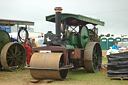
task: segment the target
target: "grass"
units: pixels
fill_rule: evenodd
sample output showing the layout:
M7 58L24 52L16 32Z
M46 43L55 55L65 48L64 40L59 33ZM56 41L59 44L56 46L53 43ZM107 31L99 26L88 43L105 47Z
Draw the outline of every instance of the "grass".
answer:
M128 81L126 80L120 81L122 80L111 80L107 78L107 76L106 71L101 71L97 73L88 73L84 70L82 69L78 69L76 70L72 70L69 74L69 82L73 82L76 83L80 82L84 84L84 83L87 84L85 83L92 85L127 85Z
M102 62L103 64L107 64L107 59L106 54L107 50L103 50L102 53L103 58L102 56Z
M102 63L105 64L107 64L107 60L108 62L107 57L103 57L102 59Z
M111 80L108 78L107 77L106 71L101 71L97 73L88 73L82 68L78 69L75 69L69 72L68 77L63 81L55 81L51 83L48 84L51 85L127 85L128 83L128 81L126 80ZM29 82L31 79L32 81L32 78L30 74L29 70L25 69L25 70L10 72L3 72L5 71L0 72L0 85L44 85L48 83L40 83L34 84Z
M46 85L44 84L49 85L128 85L128 80L109 80L111 79L107 78L107 74L106 71L102 71L95 73L89 73L87 72L82 68L78 69L75 69L71 71L68 73L68 77L63 81L55 81L51 83L47 83L41 82L35 84L31 83L30 84L30 80L34 79L32 78L28 69L17 71L12 72L0 71L0 85ZM104 55L102 63L105 64L107 63L107 59Z
M102 50L102 56L105 57L106 57L106 54L107 50Z

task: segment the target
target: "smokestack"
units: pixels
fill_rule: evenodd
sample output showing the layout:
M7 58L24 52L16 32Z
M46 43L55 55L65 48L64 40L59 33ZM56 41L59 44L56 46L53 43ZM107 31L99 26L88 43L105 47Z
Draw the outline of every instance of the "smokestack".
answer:
M61 36L61 11L64 10L60 7L57 7L54 9L56 13L55 16L56 29L56 35L60 40Z

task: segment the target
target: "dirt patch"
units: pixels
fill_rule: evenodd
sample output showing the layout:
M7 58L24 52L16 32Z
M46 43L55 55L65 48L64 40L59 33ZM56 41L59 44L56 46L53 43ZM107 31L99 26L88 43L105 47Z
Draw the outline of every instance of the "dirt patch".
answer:
M29 70L21 70L19 71L9 72L5 71L1 71L0 74L0 85L25 85L27 81L28 82L31 78L32 79L30 75Z

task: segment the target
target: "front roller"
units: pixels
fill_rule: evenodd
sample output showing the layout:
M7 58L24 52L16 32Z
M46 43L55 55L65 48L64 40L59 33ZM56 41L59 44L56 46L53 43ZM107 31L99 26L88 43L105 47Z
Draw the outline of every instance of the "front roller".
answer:
M93 73L100 71L102 62L102 51L99 43L95 42L88 42L85 48L84 55L84 60L85 58L84 65L85 69L89 72L95 72Z
M63 58L63 54L61 53L34 53L31 58L30 65L30 69L29 67L31 75L34 79L57 79L61 80L65 79L68 73L68 69L63 68L64 66Z

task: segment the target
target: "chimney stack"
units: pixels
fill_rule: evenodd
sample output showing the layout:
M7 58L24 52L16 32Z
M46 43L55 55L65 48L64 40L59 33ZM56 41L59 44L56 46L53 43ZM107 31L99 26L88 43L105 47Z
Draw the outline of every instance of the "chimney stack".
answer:
M56 13L55 16L56 29L56 35L60 40L61 36L61 11L64 10L60 7L57 7L54 9Z

